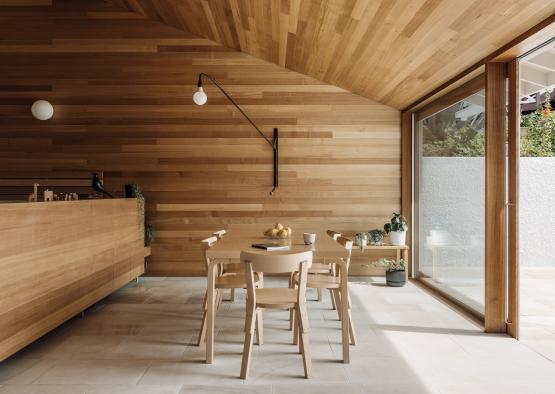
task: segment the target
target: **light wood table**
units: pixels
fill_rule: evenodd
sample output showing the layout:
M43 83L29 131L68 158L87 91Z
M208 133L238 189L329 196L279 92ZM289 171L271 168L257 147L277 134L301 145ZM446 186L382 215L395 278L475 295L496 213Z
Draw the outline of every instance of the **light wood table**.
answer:
M232 232L222 238L206 251L206 255L211 261L208 267L207 308L206 358L206 363L211 364L214 358L214 327L215 305L215 282L218 265L229 263L231 259L239 259L242 251L273 254L282 254L312 251L314 259L334 259L333 263L337 263L342 280L343 294L347 294L348 273L344 264L340 258L347 257L348 251L324 232L316 232L316 242L312 245L305 245L303 241L303 234L294 232L291 240L271 240L259 235L243 235L234 236ZM348 302L347 297L342 297L342 327L343 349L343 363L349 363L349 341ZM268 252L261 249L253 248L252 244L269 242L290 245L289 250Z
M387 251L396 250L396 257L397 263L402 258L405 262L405 269L406 279L408 282L409 276L408 256L409 248L407 245L392 245L385 244L381 245L368 245L365 247L365 251ZM357 251L362 254L359 246L356 242L354 247L353 245L353 252Z

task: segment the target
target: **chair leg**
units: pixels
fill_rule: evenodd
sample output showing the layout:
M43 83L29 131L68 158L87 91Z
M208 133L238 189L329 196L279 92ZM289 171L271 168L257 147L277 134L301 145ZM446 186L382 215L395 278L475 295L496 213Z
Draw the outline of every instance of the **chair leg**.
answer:
M256 311L256 333L257 345L262 345L264 341L263 336L263 309L259 307Z
M350 341L351 345L356 345L356 335L353 323L352 315L350 307L348 310L349 323L349 327Z
M321 288L317 288L317 301L320 302L322 301L322 290Z
M338 319L341 320L341 309L340 305L341 305L339 289L332 289L332 292L334 299L338 316Z
M303 365L305 376L308 380L312 375L312 366L310 348L309 341L308 326L308 322L306 319L306 313L301 313L301 306L297 306L298 310L298 323L300 335L299 342L303 360Z
M230 300L231 302L235 302L235 290L237 289L233 288L230 291Z
M295 314L293 308L290 308L289 313L290 314L289 319L289 329L290 331L294 329ZM294 281L294 275L295 274L291 273L289 279L289 288L295 288Z
M298 312L296 308L296 307L291 309L292 313L292 317L293 327L293 343L294 345L298 345L299 331L299 323Z
M350 295L348 295L348 309L349 327L350 341L351 345L356 345L356 335L353 323L352 314L352 307L350 297Z
M223 289L216 289L216 296L215 309L216 311L219 310L222 301L223 295Z
M240 375L241 379L247 379L249 371L253 341L254 328L255 324L256 307L254 305L253 308L249 310L247 310L246 321L245 337L243 354L242 359L241 370Z
M203 304L203 313L199 335L197 341L197 346L199 346L205 341L206 337L206 329L207 309L207 304L206 306L207 300L207 294L205 291L205 294Z
M332 310L336 310L337 308L335 302L334 296L333 294L333 290L331 289L329 289L330 297L331 298Z

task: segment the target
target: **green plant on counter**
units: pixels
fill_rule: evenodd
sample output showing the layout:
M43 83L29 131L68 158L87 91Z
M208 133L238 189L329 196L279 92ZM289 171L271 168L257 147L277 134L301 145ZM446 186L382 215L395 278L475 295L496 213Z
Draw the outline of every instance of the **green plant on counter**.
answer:
M397 232L406 231L408 227L407 226L406 218L401 214L399 213L393 213L391 220L390 218L390 223L385 223L384 228L385 232L388 234L391 232Z
M361 233L363 232L359 233L356 233L355 238L357 242L357 244L363 253L367 244L368 238L368 234L366 233Z
M154 228L151 223L146 220L146 218L145 217L144 232L144 246L150 246L153 242L155 237L155 233Z
M371 245L381 245L384 238L386 234L384 230L378 229L373 229L368 231L369 236Z
M154 228L147 218L145 210L145 199L140 188L139 184L132 184L128 186L130 186L131 196L136 198L138 203L138 212L144 220L144 246L150 246L153 242L155 237L155 233Z
M376 267L385 267L388 272L399 271L404 271L405 269L405 261L401 258L398 262L396 259L390 258L382 258L371 264L371 266Z

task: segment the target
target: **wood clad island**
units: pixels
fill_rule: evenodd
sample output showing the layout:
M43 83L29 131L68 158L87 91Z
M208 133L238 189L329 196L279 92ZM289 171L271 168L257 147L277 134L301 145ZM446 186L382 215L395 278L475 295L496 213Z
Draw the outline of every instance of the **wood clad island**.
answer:
M0 277L0 361L4 359L143 273L145 251L144 244L143 219L136 199L111 199L107 200L94 200L0 204L0 269L2 273Z

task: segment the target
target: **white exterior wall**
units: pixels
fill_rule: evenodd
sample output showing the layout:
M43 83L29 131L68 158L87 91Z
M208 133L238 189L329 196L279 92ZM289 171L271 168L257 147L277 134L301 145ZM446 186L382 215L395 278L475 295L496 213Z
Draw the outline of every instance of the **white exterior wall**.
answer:
M463 245L463 249L453 249L452 253L442 252L441 264L470 265L483 263L484 223L484 158L446 157L425 157L422 161L422 172L426 175L420 178L423 193L421 195L421 228L426 230L420 234L422 241L431 236L432 242ZM555 244L555 157L543 158L525 158L520 159L520 261L523 266L555 266L555 255L552 251ZM440 230L432 233L428 230Z

